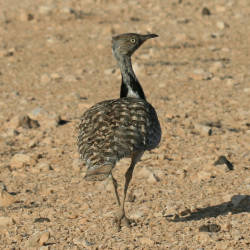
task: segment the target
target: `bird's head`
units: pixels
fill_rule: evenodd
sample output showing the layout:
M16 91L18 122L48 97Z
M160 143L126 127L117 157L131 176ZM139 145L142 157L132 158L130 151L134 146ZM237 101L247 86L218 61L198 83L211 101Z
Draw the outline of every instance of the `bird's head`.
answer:
M118 35L113 37L112 40L112 50L115 56L115 57L124 56L132 56L132 55L135 51L137 49L148 39L158 37L158 35L154 34L150 34L142 35L134 33L126 33L124 34Z

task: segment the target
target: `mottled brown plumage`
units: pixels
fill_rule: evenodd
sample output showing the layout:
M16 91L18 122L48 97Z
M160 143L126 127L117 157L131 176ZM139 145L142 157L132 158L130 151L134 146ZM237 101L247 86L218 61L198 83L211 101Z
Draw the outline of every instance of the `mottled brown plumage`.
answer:
M78 147L81 159L83 159L87 167L85 180L103 180L109 176L112 178L118 203L121 207L117 220L119 230L123 218L129 226L129 220L125 217L124 204L129 183L132 177L133 170L136 164L140 159L145 150L149 150L153 149L159 144L161 136L161 130L157 115L152 105L147 102L143 91L133 71L130 58L134 51L146 40L157 36L153 34L145 35L130 33L120 35L113 38L112 43L113 54L117 60L121 70L122 80L120 98L101 102L88 109L83 115L79 126ZM124 196L121 205L117 189L117 183L112 174L112 169L114 168L117 161L124 157L128 157L132 159L131 164L125 175L126 178L124 190Z

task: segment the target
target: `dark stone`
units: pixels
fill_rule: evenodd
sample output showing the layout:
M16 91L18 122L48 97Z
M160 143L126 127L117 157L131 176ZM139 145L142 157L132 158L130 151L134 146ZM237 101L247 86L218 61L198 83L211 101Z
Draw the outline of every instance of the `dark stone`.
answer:
M234 170L234 167L232 163L224 156L220 156L214 163L215 166L220 165L226 164L229 170Z
M210 10L206 7L205 6L202 10L202 15L205 16L210 16L211 14Z
M36 218L34 221L34 223L41 223L46 222L50 222L50 219L49 218L39 217L41 218Z
M221 226L216 224L206 224L208 225L203 225L199 227L199 231L202 232L219 232L221 230Z

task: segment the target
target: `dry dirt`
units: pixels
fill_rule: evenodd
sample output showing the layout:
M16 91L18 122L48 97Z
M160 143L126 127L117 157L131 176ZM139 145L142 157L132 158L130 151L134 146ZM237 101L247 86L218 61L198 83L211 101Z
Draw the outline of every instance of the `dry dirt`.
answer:
M0 5L0 192L0 249L197 249L250 249L250 104L250 0L229 0L207 1L183 0L127 1L117 0L103 1L1 0ZM95 183L83 181L84 167L79 164L76 141L78 119L85 110L97 102L119 97L120 75L111 51L111 36L123 32L156 33L159 37L144 44L133 57L134 67L148 100L157 109L163 132L161 144L157 150L145 153L142 160L136 167L126 204L127 215L137 221L131 229L124 227L118 233L112 221L117 207L111 183L107 181ZM119 181L119 192L123 191L124 175L130 161L126 159L118 163L113 173Z

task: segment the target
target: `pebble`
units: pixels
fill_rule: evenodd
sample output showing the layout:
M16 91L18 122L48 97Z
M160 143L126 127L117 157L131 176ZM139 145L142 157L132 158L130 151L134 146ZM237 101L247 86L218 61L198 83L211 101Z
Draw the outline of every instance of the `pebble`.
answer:
M37 247L42 246L49 240L50 236L50 232L48 231L44 231L42 232L38 232L34 234L28 239L26 243L26 247Z
M39 162L35 167L34 169L36 169L40 172L52 170L52 168L48 162Z
M150 183L156 183L160 181L159 177L150 169L146 167L143 167L138 173L139 176L147 178L147 181Z
M0 207L7 207L15 202L15 198L7 192L5 185L1 182L0 183Z
M232 195L231 201L234 207L237 207L241 205L242 204L244 200L249 199L249 196L245 195L234 195L233 197Z
M212 134L212 130L211 127L196 123L195 125L194 123L195 130L196 130L202 135L207 136Z
M242 90L246 93L250 93L250 88L245 88Z
M224 22L222 21L218 21L216 24L217 28L220 28L218 29L223 30L225 27L226 26Z
M202 69L195 69L189 76L191 79L199 81L200 80L209 80L213 78L213 74L209 72L206 72Z
M130 214L130 218L134 220L137 220L144 216L144 212L140 210L136 210L136 211Z
M10 164L11 168L15 168L17 169L22 168L29 165L33 165L34 162L33 161L29 155L18 153L19 154L15 154L10 161Z
M53 7L51 6L39 6L38 10L39 14L46 15L50 15L53 9Z
M19 20L23 22L30 21L34 19L34 15L30 13L28 13L24 11L22 11L19 16Z
M111 68L109 69L104 70L104 74L106 75L110 75L115 73L115 69Z
M22 115L24 116L20 116L19 119L19 123L18 125L23 128L27 129L31 129L40 127L40 125L38 121L36 120L31 119L28 115Z
M222 62L218 61L216 62L214 62L209 68L209 72L214 73L216 72L223 67L223 66Z
M43 74L40 79L41 84L46 84L50 82L51 81L51 77L47 74Z
M2 227L6 227L15 223L16 222L12 219L14 218L1 216L0 219L0 229Z
M211 15L211 11L206 7L205 6L202 10L202 15L205 16L210 16Z
M62 77L59 73L51 73L51 76L50 74L51 79L55 80L59 80L63 78Z

